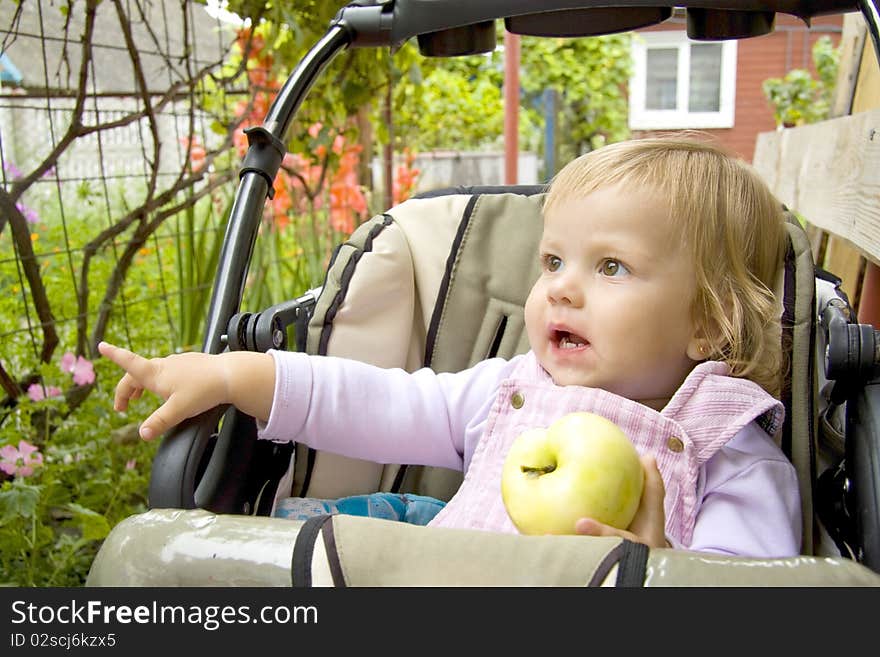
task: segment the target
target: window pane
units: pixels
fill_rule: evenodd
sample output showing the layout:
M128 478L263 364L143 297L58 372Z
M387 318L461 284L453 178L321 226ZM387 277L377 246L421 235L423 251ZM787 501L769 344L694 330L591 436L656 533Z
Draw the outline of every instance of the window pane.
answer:
M677 70L678 48L649 48L646 52L646 89L645 108L649 110L676 110L677 80Z
M718 112L720 108L720 95L722 44L691 44L690 69L689 104L689 112Z

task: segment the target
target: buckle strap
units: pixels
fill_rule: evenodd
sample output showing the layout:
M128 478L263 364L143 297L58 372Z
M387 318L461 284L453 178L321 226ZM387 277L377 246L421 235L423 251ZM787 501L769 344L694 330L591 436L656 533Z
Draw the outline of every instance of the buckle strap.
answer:
M623 545L623 553L619 562L618 569L618 573L615 586L632 588L635 587L643 587L644 583L649 553L649 549L647 545L624 540Z
M305 521L295 540L291 565L291 586L298 588L310 588L312 584L311 570L314 547L317 537L327 520L331 519L332 515L318 515L310 518Z

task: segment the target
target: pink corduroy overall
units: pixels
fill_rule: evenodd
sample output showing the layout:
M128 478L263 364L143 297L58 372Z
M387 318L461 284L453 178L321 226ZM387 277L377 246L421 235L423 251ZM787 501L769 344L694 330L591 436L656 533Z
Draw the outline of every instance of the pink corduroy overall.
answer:
M429 525L468 528L511 533L517 532L504 507L500 490L500 479L504 458L515 438L526 429L546 427L567 413L581 411L597 413L618 424L630 438L640 453L652 453L655 457L666 489L665 506L667 536L685 546L690 544L698 508L697 483L700 467L753 419L772 437L781 428L784 417L783 405L753 382L728 376L729 368L725 363L710 361L697 365L661 412L601 389L572 386L556 386L531 351L500 386L486 424L486 429L475 450L461 487Z

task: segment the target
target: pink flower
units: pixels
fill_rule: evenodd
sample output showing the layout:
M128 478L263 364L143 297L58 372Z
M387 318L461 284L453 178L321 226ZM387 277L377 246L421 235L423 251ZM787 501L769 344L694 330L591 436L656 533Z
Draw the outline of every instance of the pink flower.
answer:
M29 385L27 392L29 398L33 401L40 401L47 398L58 397L62 395L62 391L58 387L52 386L47 386L45 387L37 383Z
M10 174L13 179L15 179L23 177L22 171L12 163L7 161L8 162L4 162L3 167L4 171Z
M70 352L66 352L61 359L61 367L62 371L73 373L73 380L76 385L85 385L93 383L95 379L93 364L82 356L76 357Z
M132 458L132 459L128 460L125 465L125 470L134 470L136 466L136 459Z
M35 467L43 466L43 457L36 446L30 444L24 440L20 440L17 448L11 445L6 445L0 448L0 470L10 475L25 477L32 475Z
M76 356L71 352L66 352L61 359L60 366L63 372L72 372L76 362Z
M85 385L93 383L95 379L95 375L93 365L90 361L81 356L78 356L73 372L73 381L78 385Z
M39 223L39 217L37 212L21 203L16 203L16 207L19 211L25 218L27 223L31 224L35 224Z

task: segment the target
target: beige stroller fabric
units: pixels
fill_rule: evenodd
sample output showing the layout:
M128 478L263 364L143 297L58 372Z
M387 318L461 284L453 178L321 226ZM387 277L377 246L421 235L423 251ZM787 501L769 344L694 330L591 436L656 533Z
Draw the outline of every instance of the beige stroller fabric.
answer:
M801 556L782 559L749 559L663 549L644 549L641 557L619 538L572 536L520 536L469 530L430 528L385 520L341 515L319 517L317 530L304 537L306 523L251 516L216 515L202 510L154 510L127 519L114 528L93 564L86 586L313 586L394 587L473 586L693 586L880 586L880 575L851 560ZM293 581L300 555L299 581Z

